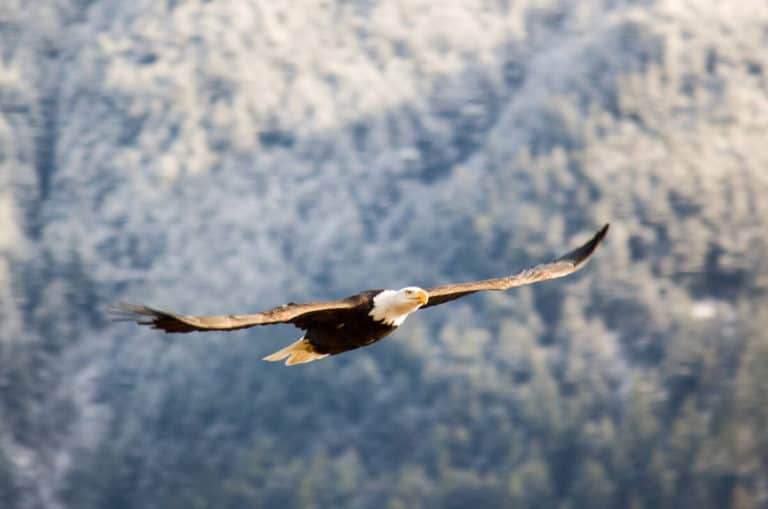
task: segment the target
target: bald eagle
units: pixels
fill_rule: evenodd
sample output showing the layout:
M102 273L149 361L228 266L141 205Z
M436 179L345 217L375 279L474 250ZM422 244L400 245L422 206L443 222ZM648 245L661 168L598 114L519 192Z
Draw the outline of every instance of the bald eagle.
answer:
M291 324L304 331L303 336L292 344L263 358L272 362L284 360L286 365L302 364L373 344L391 333L400 326L409 315L417 310L445 303L481 291L503 291L514 287L566 276L578 270L586 263L605 236L609 227L607 223L586 243L551 262L530 267L510 276L464 283L444 285L426 289L410 286L398 290L384 289L368 290L340 300L297 304L291 303L253 314L205 316L194 316L177 314L142 305L118 304L113 310L115 319L126 319L170 333L185 333L195 331L226 331L279 323Z

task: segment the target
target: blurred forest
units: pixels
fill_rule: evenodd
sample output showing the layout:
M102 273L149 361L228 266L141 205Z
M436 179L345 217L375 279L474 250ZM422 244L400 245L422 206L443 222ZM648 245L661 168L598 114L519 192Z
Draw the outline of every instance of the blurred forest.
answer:
M3 508L495 508L768 508L768 10L764 1L655 0L548 0L435 2L431 0L168 0L2 0L0 7L0 501ZM253 311L292 301L339 298L364 289L436 284L498 276L555 256L583 241L606 220L613 226L605 244L586 268L572 277L499 294L478 295L413 315L392 337L369 348L292 369L259 360L299 336L290 326L174 337L106 320L104 309L115 301L141 302L193 315Z

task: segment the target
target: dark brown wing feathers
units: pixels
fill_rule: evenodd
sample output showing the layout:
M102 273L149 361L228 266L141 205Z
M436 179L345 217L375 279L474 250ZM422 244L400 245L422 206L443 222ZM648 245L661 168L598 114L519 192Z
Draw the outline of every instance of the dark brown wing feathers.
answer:
M255 326L282 323L293 323L300 322L308 316L326 313L331 313L356 307L358 303L354 297L336 301L299 304L286 304L261 313L237 315L194 316L177 314L141 305L119 304L111 310L113 317L117 320L129 320L171 333L183 333L195 331L228 330L236 330Z
M483 280L459 284L444 285L428 289L429 301L423 308L438 305L476 292L493 290L498 291L507 290L514 287L565 276L579 270L587 262L607 233L610 224L606 224L585 244L569 252L550 263L541 264L524 270L515 275L499 278Z
M342 300L299 304L290 303L260 313L237 315L194 316L177 314L141 305L119 304L111 310L115 320L129 320L171 333L183 333L195 331L233 330L268 324L289 323L305 329L314 323L327 322L335 319L349 311L370 304L371 298L380 290L371 290ZM505 290L518 286L565 276L581 268L588 260L607 233L609 227L607 223L591 240L552 262L531 267L511 276L465 283L440 286L428 289L429 301L424 307L438 305L479 291L496 290Z

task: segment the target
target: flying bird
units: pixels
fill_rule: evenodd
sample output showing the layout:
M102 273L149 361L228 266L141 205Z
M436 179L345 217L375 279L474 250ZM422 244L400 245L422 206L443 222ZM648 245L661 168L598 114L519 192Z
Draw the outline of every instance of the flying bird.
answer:
M226 331L273 324L291 324L304 331L303 336L291 345L265 357L266 361L285 361L286 365L302 364L370 345L384 338L400 326L409 315L417 310L445 303L481 291L502 291L515 287L570 275L585 265L605 236L609 227L607 223L586 243L551 262L533 266L510 276L456 284L449 284L426 289L410 286L398 290L384 289L368 290L340 300L297 304L289 303L259 313L235 315L195 316L177 314L142 305L118 304L113 310L115 319L129 320L171 333L185 333L195 331Z

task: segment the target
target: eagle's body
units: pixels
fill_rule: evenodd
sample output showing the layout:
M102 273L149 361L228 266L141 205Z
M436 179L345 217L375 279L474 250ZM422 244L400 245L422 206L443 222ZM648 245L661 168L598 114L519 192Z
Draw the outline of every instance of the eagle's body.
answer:
M386 323L382 320L376 320L370 315L374 308L374 297L384 290L370 290L348 298L360 303L351 309L340 311L334 315L332 320L314 319L298 325L306 330L304 338L310 342L318 353L331 355L369 345L383 338L395 330L399 326L392 323Z
M351 296L343 300L352 304L351 308L339 310L331 314L314 314L293 323L305 331L304 336L294 344L265 358L265 360L278 361L286 357L288 365L304 362L370 345L382 339L397 329L410 312L414 311L427 300L424 290L412 287L404 290L412 290L417 296L411 305L405 298L406 309L399 311L386 304L400 301L398 293L392 290L370 290Z
M494 290L506 290L513 287L568 275L582 267L590 257L607 232L606 224L590 241L552 262L535 266L508 277L428 288L408 287L398 290L368 290L341 300L300 304L286 304L261 313L242 315L194 316L174 314L144 306L120 305L117 311L121 316L170 333L213 330L231 330L278 323L289 323L305 331L301 339L264 359L271 361L286 359L286 365L304 363L373 344L391 333L400 326L408 315L421 308L441 304L479 291Z

